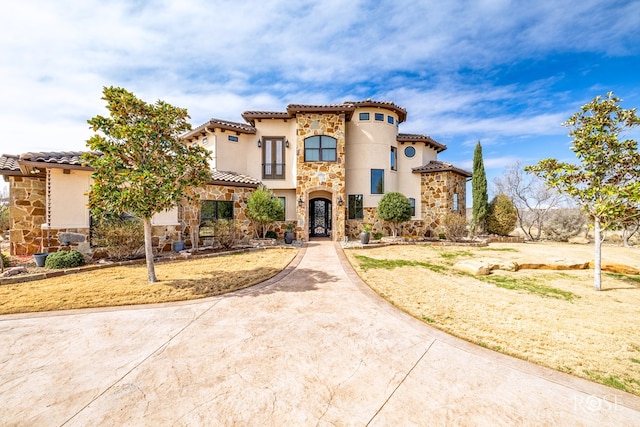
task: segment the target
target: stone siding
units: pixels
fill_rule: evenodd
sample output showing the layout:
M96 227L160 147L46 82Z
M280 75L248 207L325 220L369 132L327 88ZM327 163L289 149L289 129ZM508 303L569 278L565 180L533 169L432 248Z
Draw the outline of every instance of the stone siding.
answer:
M424 221L424 233L425 237L432 237L437 236L437 231L440 226L442 218L447 214L453 211L454 194L458 194L458 208L457 212L461 215L466 215L466 177L450 171L445 172L429 173L423 173L421 176L421 216Z
M314 192L327 192L331 194L332 208L332 239L337 242L345 237L346 208L337 206L339 198L346 202L345 185L345 114L297 114L297 171L296 200L303 199L302 207L297 205L296 210L297 215L296 234L299 239L308 240L309 218L308 203ZM326 135L337 139L336 162L304 162L304 140L309 137L318 135Z
M28 255L40 252L47 242L41 239L46 238L41 228L42 224L46 223L46 181L44 177L33 177L9 176L10 196L9 204L10 224L10 254L15 255Z
M240 234L243 241L247 241L255 234L253 222L246 215L247 200L253 192L254 188L224 186L218 185L207 185L194 190L195 194L199 195L199 200L190 203L184 201L179 211L179 216L180 222L184 228L183 239L187 245L192 247L197 238L197 246L212 243L210 238L202 239L198 235L200 220L200 201L206 200L229 201L234 201L234 218L237 230ZM165 243L170 245L169 240Z

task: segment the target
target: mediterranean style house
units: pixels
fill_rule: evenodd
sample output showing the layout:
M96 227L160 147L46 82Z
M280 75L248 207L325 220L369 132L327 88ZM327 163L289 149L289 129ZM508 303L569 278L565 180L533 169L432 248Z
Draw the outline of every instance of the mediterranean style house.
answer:
M412 205L412 219L403 225L400 235L416 238L436 236L443 216L453 211L465 216L466 184L472 173L437 160L437 155L447 147L427 135L399 133L399 125L406 120L407 110L391 102L369 100L329 105L288 105L285 111L247 111L242 114L244 123L212 119L182 136L185 144L199 144L209 150L213 181L195 190L200 196L197 204L184 203L173 210L156 215L152 221L155 248L170 251L172 242L183 239L188 244L212 239L210 223L220 218L234 219L239 229L248 237L253 234L253 225L245 213L248 197L261 183L271 190L284 206L285 216L273 226L279 237L287 223L294 224L297 239L304 241L316 237L328 237L335 241L357 237L364 224L372 225L375 232L390 233L376 215L377 204L385 193L395 191L404 194ZM81 162L81 152L44 152L0 156L0 172L10 186L11 252L17 255L58 250L71 244L88 251L91 223L86 194L91 187L91 169Z

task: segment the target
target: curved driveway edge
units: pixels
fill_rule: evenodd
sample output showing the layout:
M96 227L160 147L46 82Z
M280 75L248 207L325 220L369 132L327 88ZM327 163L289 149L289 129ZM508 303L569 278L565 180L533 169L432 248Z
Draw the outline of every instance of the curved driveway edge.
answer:
M640 424L640 398L472 345L440 332L393 308L362 283L348 264L340 248L332 242L309 242L288 268L266 283L231 294L195 301L154 306L60 312L50 315L0 316L0 420L2 425L314 425L636 425Z

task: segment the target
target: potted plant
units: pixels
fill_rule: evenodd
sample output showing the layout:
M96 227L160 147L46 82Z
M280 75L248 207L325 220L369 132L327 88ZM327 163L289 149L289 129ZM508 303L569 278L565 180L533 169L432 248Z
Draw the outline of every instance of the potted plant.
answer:
M371 225L367 224L363 225L363 230L360 234L360 240L362 244L368 244L370 240Z
M294 238L294 228L295 228L293 223L286 223L286 230L284 234L284 240L286 244L290 244L293 242Z
M40 244L40 252L36 253L33 254L33 258L35 262L37 267L44 267L46 259L49 254L48 252L44 252L43 243L43 238L39 236Z

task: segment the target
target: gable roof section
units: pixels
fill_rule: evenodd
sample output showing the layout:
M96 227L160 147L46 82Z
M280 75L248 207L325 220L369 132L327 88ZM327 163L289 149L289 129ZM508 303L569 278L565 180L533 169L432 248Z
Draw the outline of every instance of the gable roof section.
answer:
M430 161L430 162L422 166L411 169L413 173L429 173L446 172L448 171L456 173L466 177L472 177L472 173L468 171L455 167L450 163L446 162L436 161Z
M253 126L255 126L256 119L259 121L265 119L280 119L287 120L293 117L287 112L260 111L246 111L242 113L242 118Z
M237 134L256 134L256 128L248 124L236 122L213 118L207 122L197 127L191 131L181 136L182 139L189 139L200 136L206 135L206 131L208 130L212 132L216 129L220 129L224 131L231 131Z
M402 143L406 143L408 142L412 143L421 142L428 146L432 148L438 153L439 153L447 149L446 145L440 143L436 141L428 135L399 133L397 137L397 141Z
M80 158L84 152L70 151L72 152L29 152L18 156L14 155L4 155L0 156L0 175L36 175L40 173L40 168L86 169L91 170Z
M93 170L82 161L81 157L85 152L75 152L32 152L23 154L19 156L13 155L4 155L0 156L0 175L36 175L41 173L41 169L50 168L81 169ZM249 187L259 187L260 181L252 177L233 172L213 171L211 184L227 185ZM97 155L102 155L98 152L92 152Z

